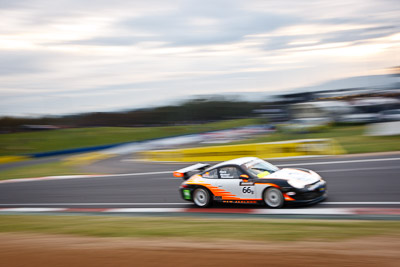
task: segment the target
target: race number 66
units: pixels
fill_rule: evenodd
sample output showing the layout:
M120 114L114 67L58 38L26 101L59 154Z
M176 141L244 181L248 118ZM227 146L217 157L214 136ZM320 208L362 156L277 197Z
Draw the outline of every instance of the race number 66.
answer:
M252 187L243 187L242 192L246 194L254 194L254 191L250 188Z

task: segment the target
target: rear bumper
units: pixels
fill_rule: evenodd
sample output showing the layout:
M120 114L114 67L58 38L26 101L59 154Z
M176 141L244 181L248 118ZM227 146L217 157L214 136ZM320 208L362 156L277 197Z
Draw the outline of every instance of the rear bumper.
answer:
M193 202L192 195L192 194L194 190L194 188L193 187L183 188L181 187L179 188L180 194L183 200L189 201Z

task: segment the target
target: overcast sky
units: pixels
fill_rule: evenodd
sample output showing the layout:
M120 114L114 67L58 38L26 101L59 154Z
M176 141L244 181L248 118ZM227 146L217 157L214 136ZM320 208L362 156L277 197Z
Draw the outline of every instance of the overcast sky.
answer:
M92 111L104 111L160 105L195 95L234 92L278 92L292 88L309 86L331 80L355 76L382 74L389 68L400 64L400 5L398 0L319 0L315 1L285 0L278 1L254 0L145 0L0 0L0 115L29 116L67 114Z

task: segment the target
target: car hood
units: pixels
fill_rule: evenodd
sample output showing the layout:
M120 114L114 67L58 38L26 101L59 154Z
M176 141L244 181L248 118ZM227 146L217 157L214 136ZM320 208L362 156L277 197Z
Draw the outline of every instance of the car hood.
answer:
M274 179L281 179L286 180L291 182L291 184L296 184L295 188L296 187L300 187L299 188L306 186L304 185L312 184L318 182L321 178L318 174L311 170L287 168L283 168L263 178Z

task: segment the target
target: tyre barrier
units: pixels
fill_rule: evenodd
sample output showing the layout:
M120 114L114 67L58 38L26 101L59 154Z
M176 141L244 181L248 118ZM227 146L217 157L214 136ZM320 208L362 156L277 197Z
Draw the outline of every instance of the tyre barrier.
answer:
M189 162L214 161L224 161L240 157L253 156L261 158L275 158L296 157L318 155L333 155L344 154L345 152L335 140L331 139L306 139L302 140L295 140L275 142L265 143L258 143L234 145L190 148L169 150L163 150L145 151L140 153L141 158L148 161L166 161Z

